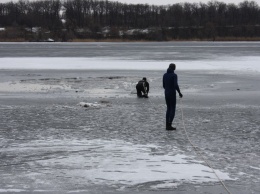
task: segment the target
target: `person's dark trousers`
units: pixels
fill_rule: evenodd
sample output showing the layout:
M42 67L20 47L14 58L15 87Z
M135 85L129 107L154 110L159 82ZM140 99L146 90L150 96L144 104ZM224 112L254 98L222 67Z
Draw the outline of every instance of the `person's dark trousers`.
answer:
M138 85L136 87L137 92L137 96L140 97L144 97L142 93L142 92L145 93L145 91L143 87Z
M167 107L166 116L166 124L172 124L173 120L175 116L176 104L176 95L171 95L169 96L165 96L166 103Z
M137 96L141 98L142 96L143 98L142 92L139 90L137 90Z

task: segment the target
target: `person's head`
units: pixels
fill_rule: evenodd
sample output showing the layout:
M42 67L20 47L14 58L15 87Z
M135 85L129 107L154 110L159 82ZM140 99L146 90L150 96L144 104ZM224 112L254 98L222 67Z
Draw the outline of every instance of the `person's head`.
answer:
M175 70L176 69L176 65L173 63L172 62L169 66L170 69Z
M143 80L146 81L146 77L143 77Z

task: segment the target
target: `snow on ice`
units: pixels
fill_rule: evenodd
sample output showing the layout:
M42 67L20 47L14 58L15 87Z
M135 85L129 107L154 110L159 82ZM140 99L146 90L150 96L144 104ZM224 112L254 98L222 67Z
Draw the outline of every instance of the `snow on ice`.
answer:
M175 187L179 184L187 182L197 183L208 182L218 182L218 180L210 168L204 165L202 161L199 161L190 156L179 154L174 151L163 156L155 151L161 147L150 144L144 145L134 144L120 140L109 140L95 139L82 141L78 140L52 140L48 141L33 141L28 144L21 145L19 149L6 148L2 152L17 152L17 154L30 151L33 152L50 151L59 153L63 151L76 153L80 152L80 154L71 154L60 157L56 157L33 161L28 163L31 168L36 165L39 165L47 170L43 173L50 174L54 174L57 176L64 174L73 178L77 178L81 177L86 183L112 185L110 184L127 185L133 185L156 181L151 187L156 188ZM227 173L216 170L216 172L222 180L232 180ZM44 174L37 176L38 180L44 181L46 178Z
M177 61L143 61L106 58L63 58L59 57L47 58L32 57L14 58L10 58L0 58L0 69L87 69L100 70L98 69L107 70L163 70L167 69L169 63L173 62L177 64L177 70L240 70L255 71L260 72L260 67L259 65L260 57L248 57L228 58L224 58L218 61L214 60L184 61L183 60Z

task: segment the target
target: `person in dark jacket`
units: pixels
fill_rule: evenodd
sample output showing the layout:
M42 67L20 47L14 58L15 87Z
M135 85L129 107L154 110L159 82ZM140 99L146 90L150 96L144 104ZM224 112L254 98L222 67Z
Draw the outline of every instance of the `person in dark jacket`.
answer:
M179 97L182 98L183 96L181 92L180 91L178 83L178 78L174 71L176 69L176 65L172 63L169 66L168 70L167 68L167 73L164 74L163 79L163 87L165 90L165 98L167 107L166 116L166 130L176 130L176 128L172 127L172 123L174 119L175 115L176 105L176 90L179 94Z
M147 81L145 77L137 83L136 88L137 92L137 96L142 98L145 97L143 98L148 98L149 87L149 83Z

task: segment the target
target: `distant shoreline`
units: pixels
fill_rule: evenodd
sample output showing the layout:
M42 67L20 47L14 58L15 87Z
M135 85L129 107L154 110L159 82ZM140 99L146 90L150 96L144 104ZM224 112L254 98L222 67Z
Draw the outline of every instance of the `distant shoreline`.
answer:
M175 39L159 41L157 40L147 40L139 39L141 40L125 39L73 39L65 42L175 42L194 41L203 42L208 41L213 42L217 42L221 41L226 42L247 41L253 41L251 42L260 41L260 37L217 37L214 39ZM12 39L0 39L0 42L50 42L48 41L30 41L23 39L19 38L16 38ZM65 41L55 40L53 41L49 41L52 42L63 42Z

